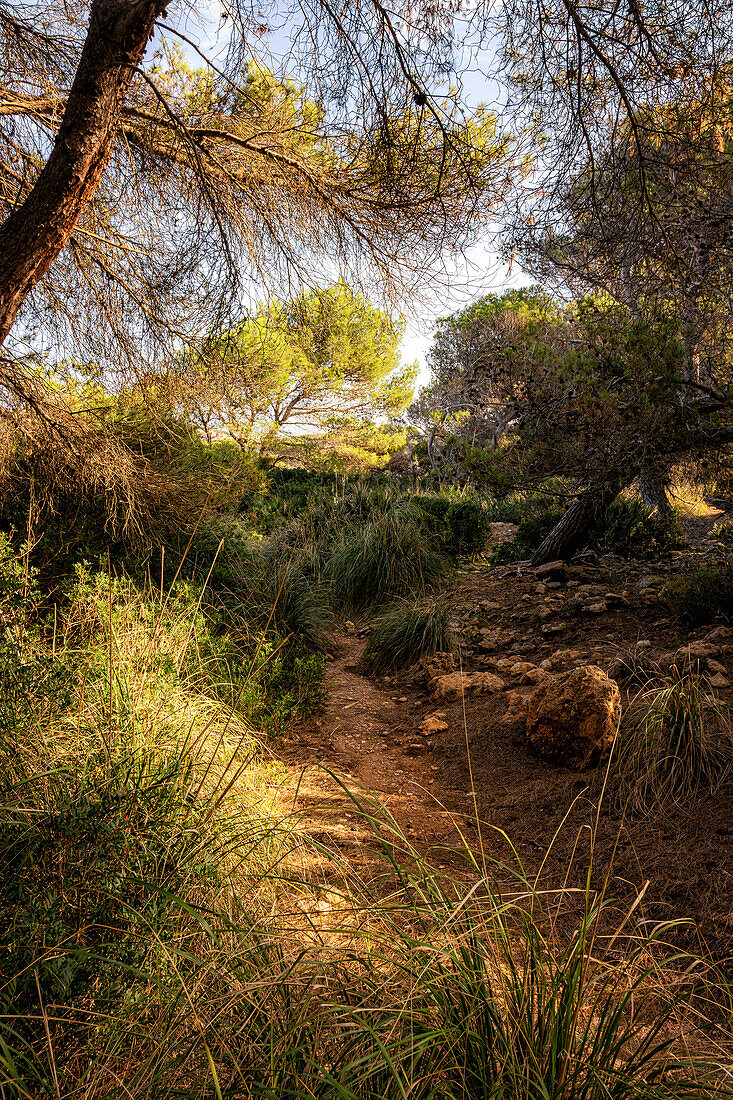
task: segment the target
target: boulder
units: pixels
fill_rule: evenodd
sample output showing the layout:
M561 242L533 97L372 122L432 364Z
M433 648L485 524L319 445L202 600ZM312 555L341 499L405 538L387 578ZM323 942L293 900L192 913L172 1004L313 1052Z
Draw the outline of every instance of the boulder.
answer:
M581 768L598 761L609 752L618 728L621 711L619 686L597 666L585 665L549 678L539 685L529 703L527 717L527 738L532 749L545 759L576 768Z
M436 677L429 683L429 690L436 699L449 701L461 699L466 695L475 694L492 694L503 690L505 685L500 677L490 672L476 672L471 674L458 672Z

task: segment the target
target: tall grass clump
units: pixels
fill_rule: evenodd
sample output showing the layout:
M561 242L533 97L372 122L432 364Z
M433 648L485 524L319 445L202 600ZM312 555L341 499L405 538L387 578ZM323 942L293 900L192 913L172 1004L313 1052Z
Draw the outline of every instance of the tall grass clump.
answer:
M327 571L335 604L347 610L362 611L398 598L406 598L427 593L446 576L450 568L448 560L432 548L415 512L409 505L392 508L382 515L378 514L345 538L335 550Z
M654 508L647 506L639 498L619 496L598 520L590 534L589 545L596 549L614 552L624 557L639 560L651 560L656 559L683 545L683 534L678 517L673 513L666 515L659 515Z
M412 665L424 656L430 656L439 651L454 651L456 643L451 626L449 608L437 600L423 599L410 603L400 603L388 609L377 619L368 637L360 663L361 669L368 674L377 675Z
M615 775L619 800L633 811L641 813L668 810L704 791L715 791L729 773L733 759L733 746L729 714L714 695L706 689L704 679L687 668L675 667L667 678L640 694L622 724L615 750Z

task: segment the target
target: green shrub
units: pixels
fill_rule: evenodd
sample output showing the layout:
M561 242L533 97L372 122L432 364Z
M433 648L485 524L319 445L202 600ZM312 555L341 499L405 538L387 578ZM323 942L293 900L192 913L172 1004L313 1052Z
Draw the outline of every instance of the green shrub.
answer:
M423 594L439 583L449 572L449 561L431 547L413 508L403 503L369 521L344 540L337 548L327 570L335 604L349 610L361 611L395 599Z
M642 560L655 559L683 545L682 529L676 515L661 516L637 498L618 497L595 525L590 535L588 545L595 549L613 552L627 558Z
M500 545L492 553L491 560L494 565L505 564L529 559L562 516L564 509L553 504L548 506L546 510L538 515L530 515L520 519L518 532L514 540Z
M711 562L693 566L688 572L669 577L659 595L673 613L689 625L707 623L719 618L729 620L733 615L733 567L727 562Z
M675 667L668 678L643 693L627 713L622 724L614 751L615 778L620 802L634 811L644 812L663 810L693 797L702 790L715 791L729 772L733 758L733 747L729 717L714 696L705 689L704 680L687 667Z
M370 633L359 665L366 674L377 675L414 664L423 656L428 656L440 651L454 651L456 643L450 625L450 615L447 606L434 600L422 600L412 604L398 604L384 612L377 621Z

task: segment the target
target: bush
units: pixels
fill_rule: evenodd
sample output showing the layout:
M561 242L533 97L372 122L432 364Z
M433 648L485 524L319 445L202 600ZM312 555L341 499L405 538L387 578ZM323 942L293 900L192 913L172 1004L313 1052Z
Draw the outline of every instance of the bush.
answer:
M682 529L676 516L659 516L653 508L648 507L639 499L618 497L594 526L587 544L593 548L616 553L626 558L645 560L655 559L683 545Z
M729 772L733 756L729 715L723 711L717 699L705 689L704 681L689 668L675 667L668 678L642 694L627 713L620 730L615 751L615 779L620 802L634 811L645 812L663 810L693 797L702 790L715 791Z
M447 606L432 600L422 600L413 604L399 604L385 612L377 621L369 635L360 664L361 669L368 674L377 675L414 664L423 656L429 656L439 651L451 651L455 649L455 639L451 630L449 612Z
M733 616L733 567L727 562L713 562L694 566L687 573L669 577L661 592L661 598L673 613L689 625L707 623L721 618L727 621Z
M432 549L413 508L403 503L367 522L337 547L327 570L335 604L349 610L361 611L395 599L424 594L441 581L449 572L449 563L444 556Z
M559 508L555 502L547 505L545 511L538 515L531 514L520 519L518 532L514 540L500 545L492 552L491 560L493 565L506 564L531 558L532 555L562 516L564 508Z

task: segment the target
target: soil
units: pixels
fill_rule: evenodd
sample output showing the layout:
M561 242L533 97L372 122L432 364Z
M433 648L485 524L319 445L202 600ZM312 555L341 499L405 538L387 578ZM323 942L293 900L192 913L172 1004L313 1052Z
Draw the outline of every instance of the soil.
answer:
M583 890L587 875L627 907L642 893L633 919L652 922L688 917L689 923L675 935L680 946L708 949L719 964L733 972L733 783L661 815L629 818L604 791L604 765L579 771L551 764L529 753L522 722L506 722L507 692L437 704L415 671L375 681L359 673L357 663L365 641L353 632L339 636L338 651L328 663L330 687L324 713L309 720L277 746L277 755L298 778L295 802L306 831L338 853L353 871L368 879L378 866L373 835L357 806L377 800L416 850L467 881L477 877L464 852L469 847L488 876L503 886L519 866L550 890L566 885ZM546 587L527 566L491 568L484 563L462 570L449 594L460 633L459 666L466 671L493 670L500 658L513 655L537 664L554 656L552 672L591 663L607 669L615 658L637 647L646 657L663 658L693 640L712 639L719 663L733 674L733 630L713 624L688 631L660 600L657 592L666 575L685 568L693 551L685 551L662 563L628 563L611 557L573 567L575 577ZM582 585L588 601L613 592L607 611L592 613L577 607ZM427 737L420 732L420 722L440 710L448 728ZM622 687L622 703L628 708L639 686ZM718 690L723 704L733 704L733 687ZM531 691L501 672L508 689Z

